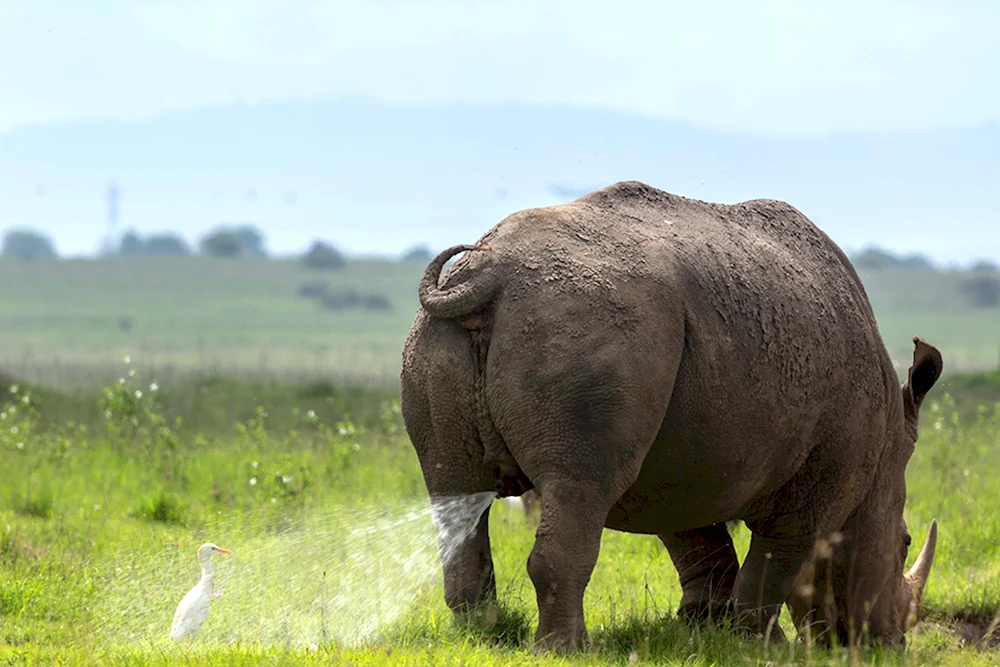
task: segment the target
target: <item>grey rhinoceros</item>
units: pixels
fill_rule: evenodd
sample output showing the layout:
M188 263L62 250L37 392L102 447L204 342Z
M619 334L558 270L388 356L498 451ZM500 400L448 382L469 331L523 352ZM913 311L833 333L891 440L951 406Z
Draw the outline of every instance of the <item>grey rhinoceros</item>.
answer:
M430 262L419 286L420 307L405 345L401 377L402 414L432 499L496 490L498 497L539 489L543 511L526 568L536 590L539 618L536 640L543 646L575 650L587 642L582 599L600 550L602 528L659 535L680 575L682 617L728 614L743 631L783 641L776 617L786 602L799 629L808 622L817 636L902 644L921 598L935 549L936 522L914 566L904 575L910 539L904 520L905 470L918 436L918 408L943 371L940 352L917 337L908 378L901 387L862 284L843 251L802 213L785 202L762 199L725 206L676 196L630 180L598 190L566 204L513 212L473 245L452 246ZM444 563L445 602L457 613L496 595L486 509L472 538ZM740 568L726 522L741 518L752 532L749 552ZM819 544L831 552L823 567L815 567ZM446 261L466 251L440 280Z

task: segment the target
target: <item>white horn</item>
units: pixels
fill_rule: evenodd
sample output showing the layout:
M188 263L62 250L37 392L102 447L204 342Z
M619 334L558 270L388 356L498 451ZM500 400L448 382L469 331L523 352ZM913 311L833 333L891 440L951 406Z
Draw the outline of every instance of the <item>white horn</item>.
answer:
M912 592L914 602L918 604L921 600L933 561L935 553L937 537L937 524L935 519L931 523L925 542L910 570L906 573L905 578Z

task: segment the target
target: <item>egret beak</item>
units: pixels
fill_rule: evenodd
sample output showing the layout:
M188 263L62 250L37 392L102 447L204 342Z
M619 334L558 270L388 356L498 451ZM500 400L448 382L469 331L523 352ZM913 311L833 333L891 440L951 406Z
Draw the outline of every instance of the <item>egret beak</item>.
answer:
M232 554L233 552L227 549L220 547L216 547L216 550L220 552L228 554Z

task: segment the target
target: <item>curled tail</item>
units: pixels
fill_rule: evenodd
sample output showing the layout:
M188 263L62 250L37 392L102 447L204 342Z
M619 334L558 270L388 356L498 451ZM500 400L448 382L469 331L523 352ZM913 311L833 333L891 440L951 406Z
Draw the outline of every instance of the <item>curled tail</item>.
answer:
M459 320L461 325L469 331L475 372L474 399L478 432L483 449L479 452L469 452L483 457L483 463L492 471L498 496L519 495L533 485L520 469L495 426L485 396L486 370L490 333L481 329L479 318L468 318L484 308L495 295L500 285L501 273L495 264L471 277L466 281L446 290L439 289L438 282L442 268L451 257L466 251L492 251L490 245L455 245L441 252L428 265L420 282L418 293L421 305L431 316L444 319Z
M418 290L420 304L432 316L444 319L455 319L467 316L482 308L494 295L499 284L496 271L491 270L447 290L439 289L438 282L441 271L445 263L453 256L466 251L491 251L490 246L455 245L441 252L429 263L420 282Z

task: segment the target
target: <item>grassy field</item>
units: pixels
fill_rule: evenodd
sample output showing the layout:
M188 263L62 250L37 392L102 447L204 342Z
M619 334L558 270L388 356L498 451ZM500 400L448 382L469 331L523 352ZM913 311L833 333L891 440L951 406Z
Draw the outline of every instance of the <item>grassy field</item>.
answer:
M594 652L570 659L534 656L526 647L536 624L534 592L524 568L533 538L533 521L500 501L491 508L491 534L502 604L497 614L467 627L456 626L443 602L438 558L418 464L403 431L392 389L208 379L151 387L150 378L118 362L123 381L98 391L68 394L20 385L8 391L0 425L0 660L12 664L198 664L602 664L740 665L761 664L898 664L993 665L1000 661L1000 647L973 645L1000 604L1000 435L1000 375L945 378L925 408L921 439L908 471L907 520L917 544L933 517L941 525L938 555L926 594L927 615L903 651L823 652L801 645L779 650L737 640L720 630L687 628L672 616L681 592L669 558L656 538L605 531L601 555L585 600ZM191 645L176 645L167 638L174 606L199 575L194 550L206 540L234 550L234 556L217 556L219 596L201 633ZM748 532L740 527L736 540L741 557L748 546Z
M355 261L343 272L309 272L293 261L155 258L124 258L95 261L32 262L0 261L0 282L9 288L0 305L0 346L7 358L0 361L12 374L58 386L75 386L114 379L124 355L131 355L142 370L164 379L193 370L214 369L224 374L312 377L335 381L359 379L388 385L398 378L400 349L417 307L416 284L424 264L417 262ZM301 284L324 280L332 291L348 289L387 296L392 309L385 312L353 309L332 312L297 294ZM128 331L119 330L118 317L132 317L133 327Z
M16 376L54 386L80 386L115 380L122 356L130 354L140 369L162 381L182 379L188 372L212 369L227 375L309 378L391 386L397 383L401 346L417 308L416 287L424 262L351 261L343 271L326 273L310 271L291 261L155 258L112 258L99 261L26 262L0 260L0 283L7 287L0 303L0 368ZM911 337L917 333L943 350L947 372L995 369L1000 365L1000 308L972 309L958 289L961 273L892 271L862 274L888 347L904 372L912 355ZM297 295L301 284L324 280L332 291L348 289L385 296L391 308L386 311L347 309L334 312L320 308L316 301ZM118 330L118 317L132 317L131 331Z
M585 603L595 652L571 659L532 656L526 647L536 625L535 595L524 568L535 528L519 509L494 502L490 525L502 605L496 614L467 627L457 627L442 600L439 562L422 479L398 412L398 368L401 345L417 307L415 287L423 262L351 261L342 272L314 273L292 262L155 258L27 263L1 261L0 366L14 386L0 385L0 661L12 664L522 664L534 661L550 664L998 664L1000 646L974 646L1000 604L1000 370L1000 309L973 309L961 299L958 274L888 272L863 275L889 349L903 372L911 359L913 333L941 347L947 368L923 413L922 436L908 471L907 521L918 543L932 517L941 525L938 555L927 592L927 617L903 652L819 653L802 644L779 651L740 641L719 630L687 628L672 616L680 595L676 573L657 538L607 532ZM174 606L199 575L194 550L206 540L231 549L235 555L216 557L219 591L207 623L192 645L176 645L167 638ZM303 284L320 280L334 293L349 290L386 297L389 310L327 310L297 293ZM742 556L750 537L741 527L735 536ZM132 317L131 331L119 330L119 317Z
M960 283L967 278L967 273L956 271L927 272L893 271L878 272L868 271L860 274L876 315L886 346L902 372L906 370L912 358L912 335L919 335L939 347L944 357L947 371L968 372L1000 368L1000 308L972 308L960 290Z

